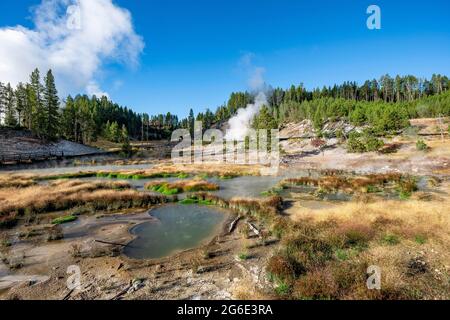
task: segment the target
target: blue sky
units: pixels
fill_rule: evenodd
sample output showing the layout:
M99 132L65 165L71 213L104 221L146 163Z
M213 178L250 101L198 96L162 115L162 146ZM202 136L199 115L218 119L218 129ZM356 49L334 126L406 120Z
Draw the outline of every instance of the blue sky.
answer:
M139 66L132 68L115 63L106 63L96 75L98 82L114 101L130 107L139 112L146 112L152 114L170 112L185 116L191 106L197 112L209 107L213 110L219 105L226 101L230 92L248 89L248 81L251 71L242 64L242 57L250 54L252 58L251 66L265 68L265 81L275 87L285 87L303 82L307 88L333 84L349 80L361 82L369 78L378 78L383 74L412 74L423 77L430 77L432 73L450 74L450 0L411 1L349 0L332 1L206 0L177 1L173 0L115 0L115 4L130 11L136 33L142 37L145 43ZM29 28L33 27L29 8L41 2L37 0L6 1L0 1L0 27L20 25ZM376 4L381 7L382 30L369 30L366 26L366 9L371 4Z

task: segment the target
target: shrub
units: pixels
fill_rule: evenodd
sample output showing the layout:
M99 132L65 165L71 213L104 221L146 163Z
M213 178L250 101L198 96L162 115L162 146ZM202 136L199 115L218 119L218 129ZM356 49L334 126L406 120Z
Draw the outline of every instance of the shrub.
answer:
M354 229L350 230L348 230L345 234L345 246L348 247L362 247L366 246L369 239L369 238L366 232L360 230Z
M399 194L400 199L405 200L410 198L413 192L417 191L418 190L417 181L414 177L404 177L397 183L397 187Z
M125 138L121 146L121 155L125 157L131 157L133 151L132 147L128 138Z
M332 231L327 240L335 247L341 249L345 249L354 248L359 250L365 248L373 237L374 233L372 229L368 226L361 224L352 223L348 223Z
M327 300L337 298L338 292L338 287L334 281L332 274L329 270L325 269L326 270L320 270L314 271L303 276L294 283L293 290L293 295L296 299L319 300Z
M384 142L382 140L375 137L372 132L366 131L363 133L354 132L350 133L349 138L347 142L347 148L349 152L357 153L372 152L377 151L384 146Z
M361 153L365 152L365 147L360 138L360 136L358 133L354 132L352 132L351 134L350 132L349 138L347 141L347 150L350 152L357 153Z
M345 291L350 291L362 285L365 286L366 282L366 274L368 265L364 262L354 261L349 261L336 263L331 265L331 274L335 284L340 292L340 294L344 294Z
M281 239L286 232L288 231L289 225L287 221L281 217L276 217L271 228L272 233L277 239Z
M420 151L425 151L429 150L429 148L427 144L421 139L417 141L416 146L417 150Z
M286 296L290 294L291 290L291 286L287 283L283 281L280 281L276 287L275 286L275 291L277 295L282 296Z
M372 152L377 151L382 147L384 146L384 142L381 140L373 136L368 136L366 137L365 138L365 146L366 152Z
M266 269L268 273L271 280L274 280L279 282L288 281L292 280L295 276L295 268L293 265L292 260L282 255L277 254L271 257L268 262Z
M389 132L392 132L403 129L408 127L409 125L408 115L405 109L393 104L387 104L381 111L379 115L372 120L373 124L377 132L381 134L385 134Z
M343 249L339 248L335 250L335 257L339 260L341 261L345 261L349 260L357 255L358 255L360 247L356 248Z
M343 141L345 136L344 131L342 129L338 129L335 134L337 139L340 141Z
M287 254L290 256L294 257L300 269L311 270L324 265L328 261L333 258L333 249L331 245L314 234L299 233L293 237L284 241L286 246Z
M370 185L368 185L366 189L366 192L369 193L377 193L381 191L381 189L376 186Z

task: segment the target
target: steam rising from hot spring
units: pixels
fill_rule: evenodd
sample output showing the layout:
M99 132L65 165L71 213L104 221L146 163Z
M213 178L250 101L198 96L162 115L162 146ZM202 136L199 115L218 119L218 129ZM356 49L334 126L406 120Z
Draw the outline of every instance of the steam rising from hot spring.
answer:
M229 128L225 137L226 140L230 140L243 141L248 134L251 127L251 124L254 118L259 112L262 106L267 104L267 98L265 92L259 92L255 98L255 102L252 104L248 104L246 108L242 108L238 110L237 114L232 118L228 121Z

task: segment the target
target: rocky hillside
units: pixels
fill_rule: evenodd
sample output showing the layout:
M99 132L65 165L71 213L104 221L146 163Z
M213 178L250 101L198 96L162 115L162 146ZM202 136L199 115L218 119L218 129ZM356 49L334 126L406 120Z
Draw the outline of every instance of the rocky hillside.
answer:
M9 154L35 153L58 152L64 152L64 155L69 156L88 155L102 152L101 150L65 140L61 140L53 143L47 143L37 138L29 131L22 130L0 129L0 155Z
M296 138L304 139L311 138L315 137L315 132L313 124L311 120L304 120L297 123L289 123L283 126L280 131L280 140L293 139L298 139ZM329 122L324 125L322 132L325 136L334 137L337 131L341 131L346 135L354 130L360 130L360 129L344 121L338 121L336 122Z

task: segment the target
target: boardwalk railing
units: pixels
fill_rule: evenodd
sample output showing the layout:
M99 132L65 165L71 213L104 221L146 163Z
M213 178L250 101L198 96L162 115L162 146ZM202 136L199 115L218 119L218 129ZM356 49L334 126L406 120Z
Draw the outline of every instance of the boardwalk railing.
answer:
M13 153L0 153L0 164L13 163L28 162L41 161L53 159L60 159L64 158L64 151L47 151L45 152Z

